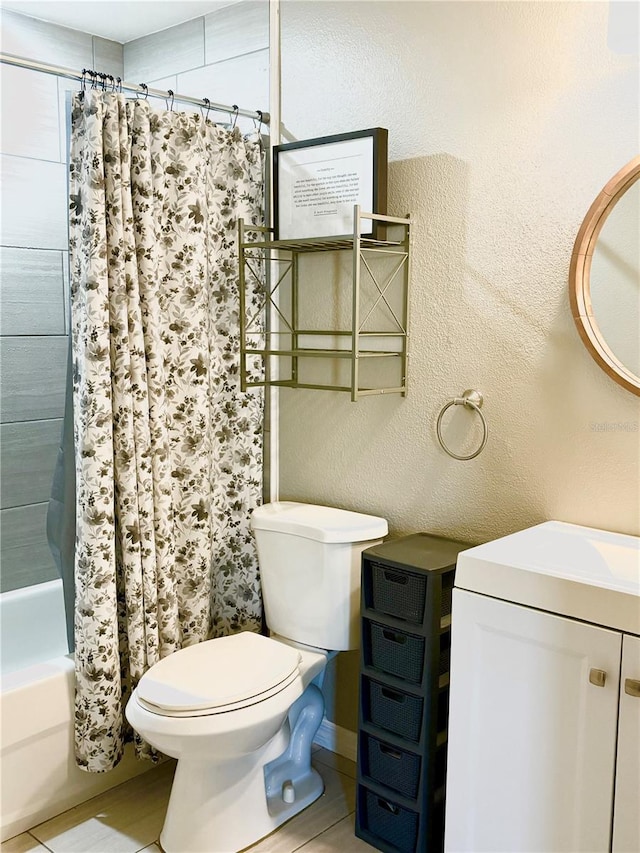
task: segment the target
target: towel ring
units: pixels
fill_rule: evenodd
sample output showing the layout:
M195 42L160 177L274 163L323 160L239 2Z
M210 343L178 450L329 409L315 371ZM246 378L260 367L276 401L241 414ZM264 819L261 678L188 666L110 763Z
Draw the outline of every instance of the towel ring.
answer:
M488 426L485 417L481 411L481 407L483 403L483 397L481 393L472 389L468 389L462 393L460 397L455 398L444 405L439 414L436 425L436 432L438 440L442 448L448 455L457 460L464 461L470 460L478 456L482 451L487 443L488 435ZM483 427L483 435L481 443L478 449L474 452L468 455L459 455L451 451L446 445L443 439L441 428L442 419L445 413L450 407L455 405L462 405L470 408L476 411L479 415L481 419Z

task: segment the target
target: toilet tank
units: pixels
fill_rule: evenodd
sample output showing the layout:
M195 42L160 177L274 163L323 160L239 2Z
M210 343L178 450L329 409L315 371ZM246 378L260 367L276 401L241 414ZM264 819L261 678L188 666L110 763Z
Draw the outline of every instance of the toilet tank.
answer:
M381 541L388 531L386 519L334 508L293 502L275 502L255 508L252 517L252 526L256 540L266 621L271 632L292 640L329 650L346 650L359 648L360 576L361 551Z

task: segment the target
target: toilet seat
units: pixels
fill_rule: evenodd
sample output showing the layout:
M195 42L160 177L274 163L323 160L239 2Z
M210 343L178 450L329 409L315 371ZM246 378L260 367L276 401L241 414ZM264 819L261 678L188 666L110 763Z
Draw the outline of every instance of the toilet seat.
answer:
M255 633L244 632L239 634L207 641L185 648L161 660L144 674L136 689L136 697L139 704L147 710L158 715L176 717L192 717L223 713L248 707L278 694L298 677L301 657L296 649Z

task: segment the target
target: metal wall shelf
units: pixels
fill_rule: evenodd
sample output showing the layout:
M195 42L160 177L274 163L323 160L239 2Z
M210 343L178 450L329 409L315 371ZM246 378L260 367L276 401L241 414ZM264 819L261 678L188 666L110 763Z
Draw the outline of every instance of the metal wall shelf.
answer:
M252 226L239 219L239 254L241 385L243 391L250 387L271 386L349 392L354 403L361 397L379 394L407 394L410 253L410 219L364 213L355 205L353 234L349 236L278 240L271 239L272 229ZM339 328L329 328L320 322L311 329L307 320L302 327L300 317L311 296L310 283L302 281L301 256L313 253L337 253L351 252L351 269L348 298L350 318ZM349 381L304 380L302 365L310 359L350 361ZM382 381L382 377L368 377L366 384L360 376L360 361L370 359L383 360L397 368L384 369L385 379L393 373L393 382ZM383 233L385 240L362 235L363 224L378 237ZM341 281L338 288L340 298L345 299L345 283ZM327 346L306 339L322 337L326 338ZM256 360L261 360L262 370L255 370Z

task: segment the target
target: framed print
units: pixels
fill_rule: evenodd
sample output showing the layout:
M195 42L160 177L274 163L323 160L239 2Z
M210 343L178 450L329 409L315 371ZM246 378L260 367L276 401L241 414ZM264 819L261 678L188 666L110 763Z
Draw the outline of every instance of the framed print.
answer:
M382 127L284 144L274 147L274 184L275 238L280 240L337 236L353 235L353 208L357 203L364 212L387 214L387 130ZM361 235L375 236L377 223L363 219Z

